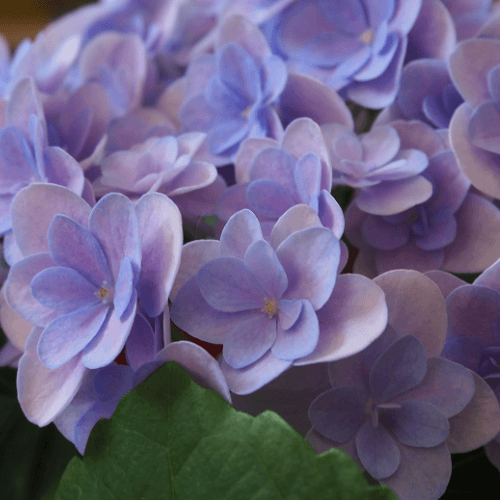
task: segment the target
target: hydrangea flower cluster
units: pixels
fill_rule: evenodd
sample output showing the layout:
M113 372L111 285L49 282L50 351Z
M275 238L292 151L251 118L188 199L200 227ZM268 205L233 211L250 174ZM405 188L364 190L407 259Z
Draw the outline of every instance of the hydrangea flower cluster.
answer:
M25 40L11 56L7 42L0 37L0 235L4 266L0 274L0 324L8 340L0 350L0 365L17 368L17 396L27 419L41 427L53 422L83 455L91 430L99 419L111 417L121 397L167 361L176 361L200 384L215 391L235 407L255 415L268 408L278 413L320 453L334 447L342 449L374 480L388 485L401 500L438 500L451 478L451 455L485 446L489 459L500 471L500 108L500 14L489 0L316 0L104 1L74 11L47 26L33 41ZM477 273L471 284L452 273Z

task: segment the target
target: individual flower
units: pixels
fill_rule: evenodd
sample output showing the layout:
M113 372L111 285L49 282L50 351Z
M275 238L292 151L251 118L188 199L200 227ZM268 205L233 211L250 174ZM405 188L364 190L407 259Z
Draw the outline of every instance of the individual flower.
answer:
M133 199L137 199L146 192L160 192L175 200L175 196L191 192L209 185L213 183L218 175L216 169L212 164L202 161L197 161L193 158L205 139L205 134L193 132L175 136L151 137L127 150L117 151L105 157L100 166L101 176L92 184L97 197L108 193L117 191L125 194Z
M81 196L84 188L84 179L82 169L75 159L61 148L49 146L47 134L47 126L40 96L32 78L24 78L17 84L10 97L6 111L6 126L0 130L0 234L4 235L11 231L11 205L14 197L19 190L33 182L48 182L62 185Z
M278 116L273 106L285 86L287 75L285 64L280 58L272 54L262 34L246 19L240 16L236 16L229 19L220 29L216 52L212 55L202 55L192 62L188 68L184 82L184 91L185 99L179 110L178 118L184 131L201 131L207 133L207 141L210 152L214 155L221 155L230 160L234 155L241 141L247 137L268 137L279 138L282 132L282 127Z
M308 74L323 81L336 90L341 91L348 99L370 108L383 108L394 100L398 88L401 69L406 54L407 36L415 21L421 6L421 1L351 0L347 2L343 0L328 1L324 0L307 1L297 0L267 22L262 28L270 41L273 51L286 59L291 70Z
M371 191L371 197L387 196L391 181L399 181L404 179L411 183L427 168L428 160L424 152L417 149L400 149L401 142L397 130L390 126L375 126L368 132L358 137L355 133L338 124L333 123L322 126L322 131L328 150L333 172L333 185L346 185L360 189L362 193L364 188L379 186ZM405 183L396 183L397 189L405 190ZM383 192L377 194L377 189Z
M450 139L452 148L456 155L459 166L475 187L493 198L500 198L500 179L497 166L500 161L498 142L500 135L499 89L500 73L500 60L498 56L498 49L500 45L498 34L499 19L498 15L482 28L477 37L459 43L449 59L450 76L456 88L465 101L455 112L450 123Z
M383 334L360 353L329 365L330 380L333 388L317 397L311 404L309 414L313 427L306 437L318 453L337 446L347 453L374 478L390 487L403 500L414 498L425 500L436 500L444 493L451 474L451 453L462 453L484 445L500 430L500 408L492 391L482 379L466 368L439 356L445 341L447 320L445 301L438 286L427 277L414 271L395 270L382 275L373 280L385 291L389 316L387 327Z
M80 161L88 159L100 148L104 149L105 133L112 119L122 117L142 103L147 75L147 59L145 47L141 39L136 34L123 34L111 31L100 34L92 39L84 48L80 54L77 63L64 82L64 87L59 96L48 101L45 107L51 131L51 144L59 145L69 152L73 157Z
M232 393L248 394L258 389L294 364L310 364L339 358L358 351L381 333L386 321L383 295L362 276L337 277L340 253L339 242L331 232L309 216L310 208L302 204L290 209L277 221L270 236L270 243L264 240L258 219L248 208L238 212L230 218L221 235L220 241L196 241L185 245L180 268L172 293L171 317L174 323L191 335L204 341L223 345L221 367ZM356 333L362 324L368 327L362 339ZM356 312L355 305L361 300L365 306Z
M384 124L399 119L411 120L416 119L438 129L447 129L454 111L464 101L451 81L447 67L446 62L438 59L426 59L414 60L403 67L400 88L395 102L381 112L377 117L375 124Z
M221 220L226 221L236 212L245 208L251 209L260 221L265 235L269 234L275 222L291 207L298 204L308 204L318 215L324 226L332 230L337 239L341 238L344 226L342 210L330 193L332 185L332 174L326 146L319 126L309 118L298 118L288 125L280 143L269 138L255 139L250 138L243 142L235 160L235 176L238 183L228 188L220 197L214 212Z
M2 314L2 327L13 343L25 351L19 362L18 381L18 395L24 412L30 420L42 426L53 420L77 392L87 370L106 366L118 356L126 342L134 322L138 298L144 311L153 319L164 310L179 263L182 234L180 214L176 206L165 196L155 192L145 195L134 205L122 194L112 193L102 198L93 209L83 200L67 189L51 184L33 184L19 192L12 204L13 233L22 258L12 266L3 289L6 301L15 314ZM24 328L19 328L19 316L33 327L26 340Z
M423 202L394 211L389 215L376 214L372 209L370 215L364 211L364 199L353 201L346 211L346 235L352 243L360 249L356 265L357 271L372 277L392 269L414 269L422 272L442 268L454 272L480 272L493 263L498 257L497 242L498 229L494 229L500 224L500 212L491 202L480 196L469 192L470 183L458 167L455 157L442 141L440 134L419 121L408 122L397 121L391 124L398 130L404 146L424 149L429 158L429 165L422 175L432 186L432 195ZM393 203L393 199L380 197L379 205ZM482 225L474 224L475 220L482 220Z

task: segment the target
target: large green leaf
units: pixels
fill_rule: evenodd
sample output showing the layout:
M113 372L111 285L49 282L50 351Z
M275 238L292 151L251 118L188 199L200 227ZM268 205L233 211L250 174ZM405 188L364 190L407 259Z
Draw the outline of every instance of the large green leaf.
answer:
M276 414L268 411L256 417L237 411L217 394L198 386L176 363L170 362L163 366L122 399L111 420L100 420L91 433L83 461L75 457L68 465L55 496L56 500L119 500L199 499L236 500L240 499L341 500L396 500L396 496L385 486L369 486L361 471L351 459L340 450L332 450L318 457L304 439Z

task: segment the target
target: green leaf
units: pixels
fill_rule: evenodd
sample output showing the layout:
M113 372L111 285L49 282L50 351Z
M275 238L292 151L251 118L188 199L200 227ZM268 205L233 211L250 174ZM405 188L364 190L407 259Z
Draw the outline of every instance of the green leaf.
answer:
M175 363L169 362L154 373L121 400L112 418L99 421L91 433L83 461L75 458L71 461L62 478L55 500L125 500L198 499L213 498L219 500L311 499L326 500L398 500L386 486L370 486L355 463L343 451L333 449L318 457L304 439L276 414L268 411L256 417L237 411L215 392L200 387Z

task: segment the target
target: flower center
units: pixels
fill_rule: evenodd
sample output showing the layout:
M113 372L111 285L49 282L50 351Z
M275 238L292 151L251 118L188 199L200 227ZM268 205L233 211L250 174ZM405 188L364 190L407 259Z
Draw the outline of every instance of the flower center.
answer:
M276 315L278 308L278 302L276 301L271 300L267 299L265 303L265 307L261 311L268 314L270 319L274 317Z
M112 302L113 298L113 290L106 281L104 281L100 288L94 292L94 295L104 303Z
M407 216L407 222L410 224L415 223L418 219L418 213L415 211L411 211Z
M370 28L369 28L363 32L360 36L359 38L363 43L367 44L371 44L373 41L375 37L375 32Z
M248 117L251 111L251 106L248 106L246 109L241 112L241 116L245 118L249 118Z

